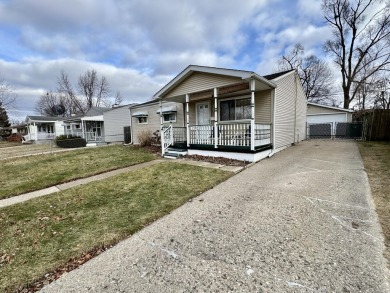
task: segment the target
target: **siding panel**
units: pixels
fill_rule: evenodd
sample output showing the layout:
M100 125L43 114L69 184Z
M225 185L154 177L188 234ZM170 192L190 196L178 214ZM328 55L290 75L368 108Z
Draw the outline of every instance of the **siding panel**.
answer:
M242 79L236 77L232 77L213 74L195 72L188 77L188 78L183 81L176 87L166 94L164 97L172 97L181 95L189 93L193 93L201 91L231 84L239 82L242 82Z
M296 141L304 140L306 136L306 98L299 81L295 79L295 73L292 73L273 81L278 85L275 91L275 149L277 150L289 146ZM297 100L296 115L296 136L294 140L295 111L295 100Z
M267 124L272 123L271 114L271 90L267 90L267 91L256 92L255 95L255 122L258 123L263 123Z
M148 124L138 124L138 118L134 117L131 117L132 140L134 144L139 144L138 135L139 137L140 132L150 130L152 133L160 129L160 115L156 113L160 108L159 102L155 104L151 104L140 107L132 108L132 113L140 111L147 111L148 115ZM173 127L181 127L185 126L184 119L183 104L179 103L169 103L172 104L176 104L177 113L176 114L176 122L172 123ZM170 123L166 121L165 125L169 125Z
M105 142L124 142L124 126L130 126L130 113L129 106L122 106L124 107L119 107L103 113L104 125Z

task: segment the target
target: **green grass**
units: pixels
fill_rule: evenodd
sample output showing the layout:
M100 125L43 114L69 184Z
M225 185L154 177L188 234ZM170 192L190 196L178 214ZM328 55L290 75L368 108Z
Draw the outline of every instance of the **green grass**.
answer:
M35 154L41 154L45 152L55 151L59 150L53 142L49 143L41 144L25 144L11 145L7 145L4 147L0 147L0 159L6 159L19 156L23 156ZM15 147L10 147L10 146L14 146Z
M93 148L84 148L77 150L51 154L39 155L0 161L2 165L0 176L0 199L9 197L31 191L37 190L79 178L87 177L95 174L152 160L155 158L153 154L137 147L125 147L117 145L115 146Z
M193 197L223 181L230 177L232 173L220 170L167 162L116 176L106 180L95 182L38 199L0 209L0 292L10 292L21 286L26 286L36 279L57 268L65 265L70 258L79 257L84 253L102 245L110 245L128 237L149 223L168 213Z
M360 153L363 160L365 169L368 175L372 194L374 202L379 219L385 239L386 250L385 253L390 265L390 142L362 142L358 144Z

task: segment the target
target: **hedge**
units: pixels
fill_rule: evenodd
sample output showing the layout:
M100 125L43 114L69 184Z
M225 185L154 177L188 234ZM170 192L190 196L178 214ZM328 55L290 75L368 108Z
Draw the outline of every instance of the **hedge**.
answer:
M86 141L85 139L78 136L66 135L63 135L56 137L56 144L58 147L65 148L74 148L85 147L86 145Z

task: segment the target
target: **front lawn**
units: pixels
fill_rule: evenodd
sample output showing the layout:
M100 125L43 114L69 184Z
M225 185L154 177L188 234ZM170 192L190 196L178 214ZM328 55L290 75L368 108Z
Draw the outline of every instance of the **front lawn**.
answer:
M0 141L0 149L3 148L11 147L16 146L20 146L23 144L20 142L14 142Z
M386 248L385 254L390 264L390 142L362 142L358 144L359 148L369 180L372 194L375 206L384 235Z
M151 222L167 214L187 201L230 177L232 173L216 169L212 169L183 164L171 163L166 162L116 176L106 180L99 181L33 200L0 209L0 292L12 292L21 287L31 286L33 281L43 277L51 276L50 272L56 271L66 271L67 264L70 259L83 259L88 258L100 247L106 247L114 244L128 237Z
M0 199L5 198L32 191L37 190L76 179L90 176L111 170L116 169L149 161L155 159L154 155L140 148L134 147L126 147L115 145L111 146L94 148L83 148L78 150L49 154L10 159L1 161L2 166L0 176Z
M0 159L6 159L19 156L23 156L35 154L41 154L47 152L58 150L57 146L52 141L50 145L50 143L40 144L31 144L11 143L7 143L2 145L2 148L0 145Z

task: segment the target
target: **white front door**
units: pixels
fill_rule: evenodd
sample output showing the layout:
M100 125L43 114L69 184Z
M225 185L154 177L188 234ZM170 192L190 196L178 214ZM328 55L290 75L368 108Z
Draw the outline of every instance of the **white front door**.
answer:
M211 144L212 128L210 124L210 104L207 102L203 102L201 103L197 103L196 105L197 121L196 132L196 136L197 144Z
M197 125L209 125L210 123L210 104L208 103L198 103L197 106Z

